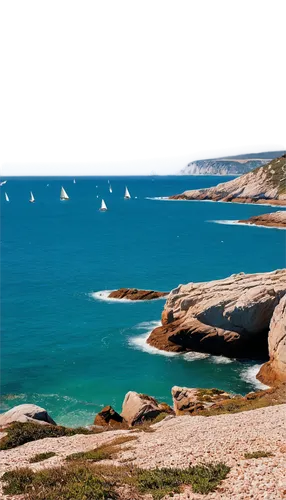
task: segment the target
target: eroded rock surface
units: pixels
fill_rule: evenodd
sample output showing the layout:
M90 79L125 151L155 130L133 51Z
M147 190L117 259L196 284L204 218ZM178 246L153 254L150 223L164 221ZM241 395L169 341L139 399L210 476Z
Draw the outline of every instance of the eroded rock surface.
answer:
M138 393L133 391L129 391L126 395L123 402L122 411L121 415L127 423L131 426L142 423L146 421L151 420L155 418L161 413L166 411L166 409L156 401L153 397Z
M286 381L286 296L285 294L276 307L273 314L270 325L270 329L268 339L270 361L263 365L257 377L263 382L270 385L284 381Z
M241 220L238 222L243 223L244 223L252 225L257 225L271 227L285 228L286 230L286 211L277 211L277 212L259 215L260 216L253 216L246 220Z
M268 358L267 338L271 319L275 308L286 292L286 269L268 273L252 274L240 273L221 280L199 283L191 283L182 285L171 291L167 299L162 316L162 326L154 329L147 340L149 344L160 349L174 351L185 351L189 350L233 357Z
M126 424L122 416L117 413L111 406L106 406L97 414L94 421L94 425L101 426L107 426L116 428L120 428L126 426Z
M0 416L0 426L5 426L10 424L13 422L31 422L41 424L49 424L56 425L56 423L50 416L46 410L36 405L32 404L23 404L14 407L1 415Z
M109 294L109 298L123 299L134 300L152 300L157 299L163 297L167 295L167 292L161 292L150 290L141 290L134 288L122 288L113 291Z
M214 187L206 188L195 190L188 190L181 194L172 196L169 199L200 200L207 200L231 202L249 203L286 205L286 154L281 157L274 159L266 165L260 167L233 180L219 184Z
M176 415L192 414L205 409L212 407L212 406L232 397L231 395L227 393L222 390L216 389L206 389L190 388L174 386L172 389L172 394L174 409Z

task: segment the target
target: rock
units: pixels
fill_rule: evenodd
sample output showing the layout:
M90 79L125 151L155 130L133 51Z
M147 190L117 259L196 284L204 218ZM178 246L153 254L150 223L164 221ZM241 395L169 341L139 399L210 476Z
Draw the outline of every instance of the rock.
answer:
M260 216L253 216L246 220L240 220L239 223L241 223L262 226L271 227L286 228L286 211L277 211L277 212L259 215Z
M33 404L23 404L16 406L0 415L0 426L5 426L10 424L13 422L31 422L39 424L49 424L56 425L56 423L50 416L45 409L42 408Z
M115 290L110 293L108 297L111 298L121 299L136 300L152 300L157 299L163 297L167 295L167 292L161 292L150 290L139 290L135 288L120 288L122 289Z
M263 383L270 385L284 381L286 381L286 296L285 294L276 307L273 314L270 325L270 329L268 338L269 352L270 360L262 366L257 376Z
M265 203L281 205L286 205L286 185L285 180L286 154L279 158L275 158L267 164L243 175L235 179L218 185L213 187L187 191L181 194L169 197L171 199L200 200L207 200L231 202L244 203Z
M190 388L174 386L172 389L172 393L175 415L190 414L203 410L232 397L231 395L221 390L217 389L204 389Z
M121 415L126 422L131 426L142 423L146 421L151 420L157 417L161 413L166 411L159 408L159 404L154 398L149 396L132 391L127 393L123 402L122 411Z
M171 291L167 299L162 316L162 326L158 327L152 331L147 341L152 346L169 351L195 351L232 357L246 357L254 359L267 359L268 355L267 339L271 317L276 306L286 292L286 269L268 273L252 274L236 274L225 279L202 283L190 283L186 285L182 285Z
M126 426L126 424L124 420L121 415L120 415L110 406L106 406L97 414L94 421L94 425L98 426L102 426L107 427L105 426L116 427L122 427Z

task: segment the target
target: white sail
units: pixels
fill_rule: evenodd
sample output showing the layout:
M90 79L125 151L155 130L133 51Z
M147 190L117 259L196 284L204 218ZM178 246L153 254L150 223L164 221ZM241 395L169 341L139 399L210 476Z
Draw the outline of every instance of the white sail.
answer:
M60 196L61 201L62 200L68 200L69 198L69 197L66 192L64 188L62 186Z
M110 184L109 187L109 192L112 193L112 188Z
M5 181L0 182L0 186L5 185L7 182L7 180L3 180Z
M7 193L5 191L5 198L7 202L9 202L9 198Z
M28 200L32 203L35 202L35 199L32 192L30 192L30 200Z
M124 198L126 199L130 199L131 197L131 196L128 190L127 186L126 185Z
M102 201L100 211L106 211L107 209L107 207L104 200L102 198Z
M74 178L73 183L76 184L76 180Z

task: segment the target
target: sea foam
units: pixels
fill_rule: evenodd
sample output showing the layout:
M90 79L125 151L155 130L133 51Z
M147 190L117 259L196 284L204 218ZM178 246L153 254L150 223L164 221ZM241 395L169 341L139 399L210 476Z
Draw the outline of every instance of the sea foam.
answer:
M262 365L258 364L253 365L247 368L241 372L240 377L246 382L252 385L256 388L259 389L265 389L269 387L258 380L256 377Z
M216 356L212 355L211 358L211 362L213 362L215 364L229 364L233 362L235 360L231 358L230 358L220 355Z
M209 220L205 222L207 222L219 224L232 225L244 226L253 227L264 229L274 229L285 230L286 228L282 227L276 227L252 224L241 222L238 221L240 220Z

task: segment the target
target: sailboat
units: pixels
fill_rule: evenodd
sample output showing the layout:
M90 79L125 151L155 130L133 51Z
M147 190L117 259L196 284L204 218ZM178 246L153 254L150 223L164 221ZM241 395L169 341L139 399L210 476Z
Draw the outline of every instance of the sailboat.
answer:
M107 207L103 199L102 198L101 209L100 207L99 211L107 211Z
M76 180L74 178L73 183L76 184Z
M7 180L3 180L5 181L0 182L0 186L5 185L7 182Z
M110 184L109 185L109 192L112 193L112 188Z
M35 199L32 192L30 192L30 198L29 202L32 203L36 202L35 201Z
M10 201L7 193L5 191L5 198L8 203Z
M126 185L124 199L130 199L131 197L131 196L128 190L127 186Z
M68 200L69 198L69 197L66 192L64 188L62 186L60 194L60 200Z

